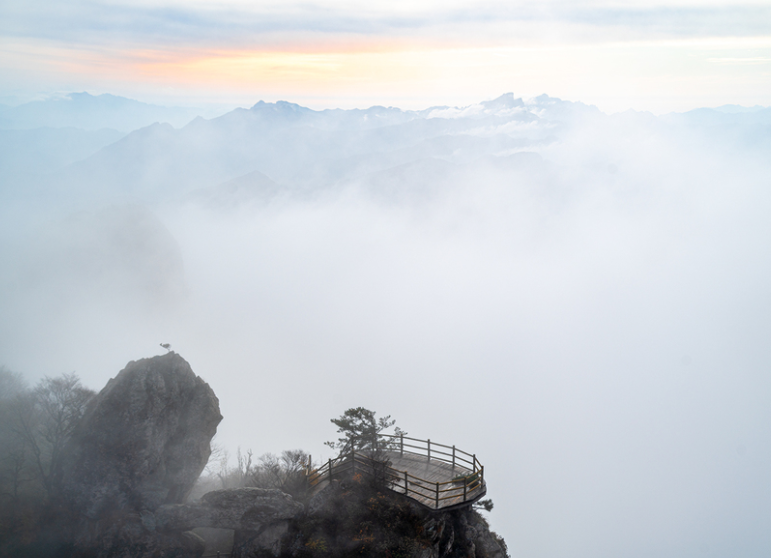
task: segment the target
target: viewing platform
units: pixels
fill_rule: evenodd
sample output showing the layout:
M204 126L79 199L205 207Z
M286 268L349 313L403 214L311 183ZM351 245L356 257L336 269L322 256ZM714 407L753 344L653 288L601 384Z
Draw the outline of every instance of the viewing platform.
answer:
M432 510L447 510L471 505L487 494L484 478L484 468L474 454L470 454L455 447L403 436L381 435L382 445L377 451L365 450L355 450L328 461L320 467L307 472L309 482L315 490L319 490L328 484L330 480L359 473L368 474L384 474L391 491L406 496Z

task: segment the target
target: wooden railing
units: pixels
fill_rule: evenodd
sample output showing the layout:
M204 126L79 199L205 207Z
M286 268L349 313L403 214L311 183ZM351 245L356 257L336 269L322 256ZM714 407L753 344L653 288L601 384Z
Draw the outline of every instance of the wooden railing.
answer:
M385 439L388 451L397 452L401 455L408 454L424 456L429 460L436 460L451 464L453 468L460 467L471 470L474 474L483 468L481 464L477 459L475 454L470 454L453 446L449 446L433 442L429 439L425 440L416 439L401 435L379 435Z
M306 470L310 486L316 486L323 481L359 472L367 474L382 474L390 489L408 496L434 509L467 504L475 501L485 494L484 468L474 454L470 454L455 447L403 436L381 435L384 443L379 449L387 453L379 460L375 451L353 449L348 453L329 460L320 467ZM406 454L424 457L428 461L438 461L451 465L450 480L440 482L426 480L411 474L407 471L393 468L388 460L388 453L402 456ZM460 474L453 474L457 468Z

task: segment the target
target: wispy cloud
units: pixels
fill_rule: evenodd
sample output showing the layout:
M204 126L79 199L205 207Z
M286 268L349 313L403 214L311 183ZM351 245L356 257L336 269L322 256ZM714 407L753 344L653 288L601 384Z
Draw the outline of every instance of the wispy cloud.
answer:
M707 103L745 102L769 104L759 92L769 90L767 77L732 74L743 67L758 66L771 55L768 43L771 11L769 4L677 0L664 7L638 2L498 2L373 2L363 5L350 2L224 2L166 0L162 3L82 0L68 2L7 0L0 5L0 81L33 94L42 90L112 92L162 103L158 88L199 97L242 94L245 100L289 98L316 106L319 92L336 100L355 99L356 105L391 103L414 107L438 103L463 104L514 89L527 96L547 92L600 104L603 97L624 97L625 101L606 106L609 111L631 107L661 110L652 103L635 103L632 97L687 95L691 107ZM713 97L693 102L707 90ZM731 43L760 40L761 45ZM8 95L12 86L5 85L0 93ZM684 107L667 102L667 110Z
M33 3L10 0L0 10L0 33L6 37L22 37L84 44L101 42L151 45L198 44L243 46L264 43L295 41L302 37L350 35L357 36L408 36L420 33L473 43L491 39L513 39L505 33L514 25L526 24L537 29L531 35L539 36L538 25L556 26L560 36L581 36L580 29L592 29L592 38L617 37L621 30L636 37L654 35L658 37L732 36L765 35L771 24L771 7L762 5L721 6L709 5L677 5L666 7L627 6L554 2L487 3L479 4L457 3L439 7L417 2L410 10L376 3L364 7L341 4L331 6L314 3L290 3L280 6L268 4L253 5L231 2L214 7L205 3L180 4L171 2L156 4L80 1L63 3L46 1ZM460 27L466 32L456 35Z
M734 58L730 57L722 57L720 58L713 58L707 59L711 62L721 64L732 64L751 65L766 64L771 63L771 58L765 57Z

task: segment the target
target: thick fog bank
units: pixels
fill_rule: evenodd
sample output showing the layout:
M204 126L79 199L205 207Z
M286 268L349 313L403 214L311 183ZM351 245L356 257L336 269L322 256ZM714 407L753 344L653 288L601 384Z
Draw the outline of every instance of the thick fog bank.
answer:
M294 105L261 105L175 130L156 126L136 131L39 185L28 197L18 183L3 210L0 356L10 368L36 376L76 370L88 386L98 389L129 360L149 355L168 341L216 391L224 417L217 440L227 448L252 448L256 454L300 447L320 458L330 453L321 444L335 435L328 419L359 405L393 416L410 435L462 447L482 460L495 508L491 520L514 556L762 556L771 551L769 396L771 238L767 115L763 112L656 117L638 112L607 116L590 107L542 97L528 104L508 96L465 109L313 112Z

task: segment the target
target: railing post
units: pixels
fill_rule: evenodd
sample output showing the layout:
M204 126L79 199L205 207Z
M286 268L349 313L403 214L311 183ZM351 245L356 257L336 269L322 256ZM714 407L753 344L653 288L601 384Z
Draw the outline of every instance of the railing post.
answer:
M404 471L404 475L405 491L405 495L409 494L408 493L408 475L407 471Z
M454 472L456 460L456 449L454 444L452 447L452 466L453 472Z
M400 456L403 456L404 450L404 444L403 442L404 436L402 433L400 436Z
M440 508L439 507L439 483L437 480L436 485L436 509Z
M431 451L431 443L429 438L427 441L427 455L428 461L430 461Z
M475 454L473 454L472 458L473 468L473 472L476 472L476 466L477 462Z
M463 501L466 502L467 497L467 493L468 479L466 478L464 479L463 490Z

